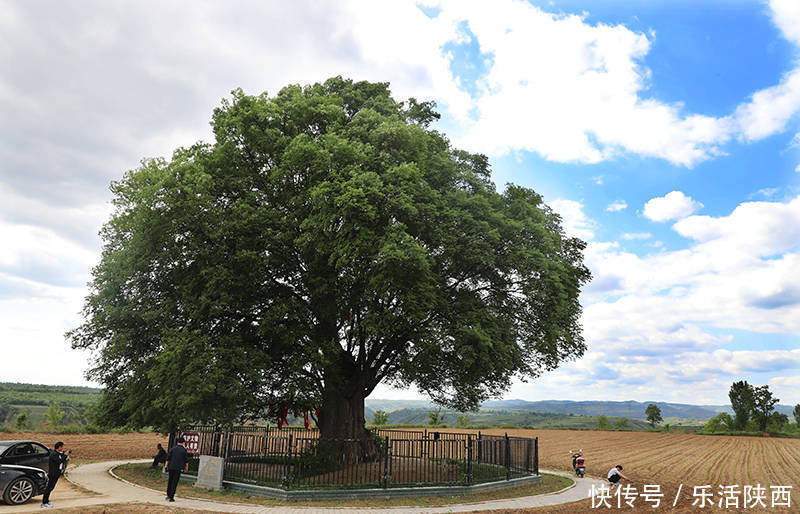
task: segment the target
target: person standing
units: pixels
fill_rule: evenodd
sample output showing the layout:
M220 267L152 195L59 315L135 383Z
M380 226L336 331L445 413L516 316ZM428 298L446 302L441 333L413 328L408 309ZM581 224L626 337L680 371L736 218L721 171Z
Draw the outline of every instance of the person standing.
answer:
M182 436L177 438L176 442L177 444L170 449L167 454L167 461L165 465L165 471L169 474L166 495L166 499L171 502L175 502L174 497L180 478L181 473L188 470L189 455L184 445L185 440Z
M55 443L54 450L50 452L48 463L48 482L42 498L42 508L50 508L54 506L49 500L51 493L55 487L58 480L65 470L72 450L64 450L64 443L60 441Z

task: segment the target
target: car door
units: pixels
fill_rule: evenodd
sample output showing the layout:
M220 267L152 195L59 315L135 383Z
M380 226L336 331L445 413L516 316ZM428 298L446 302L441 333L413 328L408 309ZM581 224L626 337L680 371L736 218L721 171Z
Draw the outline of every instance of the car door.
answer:
M31 453L26 465L39 468L46 472L48 471L49 463L50 450L40 443L30 442L33 449L33 453Z
M21 465L40 468L47 472L49 452L44 446L37 443L29 442L23 442L15 445L6 452L3 461L7 464Z

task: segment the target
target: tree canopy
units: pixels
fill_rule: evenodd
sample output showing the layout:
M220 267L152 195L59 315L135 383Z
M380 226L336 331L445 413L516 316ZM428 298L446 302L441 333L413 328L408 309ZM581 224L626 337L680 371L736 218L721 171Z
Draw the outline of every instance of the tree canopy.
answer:
M773 396L767 385L753 388L753 399L752 418L758 423L760 431L765 431L773 413L775 405L780 401Z
M656 405L651 403L647 406L645 412L646 418L652 427L659 423L663 421L660 408Z
M274 416L285 406L308 411L320 408L318 423L324 434L361 438L364 423L363 400L380 382L416 387L439 404L463 411L505 391L514 377L533 378L584 352L578 294L590 276L582 261L583 241L564 235L560 219L533 190L511 184L499 193L491 181L488 158L453 148L446 137L429 126L438 116L430 102L395 102L386 83L355 82L336 77L307 87L288 86L275 95L250 96L237 89L212 115L214 142L177 149L171 159L148 159L111 186L115 211L101 233L104 243L102 259L94 271L80 326L67 334L75 348L94 348L96 359L87 376L105 385L103 422L170 429L196 422L229 423L247 418Z
M741 430L745 430L748 421L750 417L754 402L753 393L753 387L746 381L733 382L729 391L729 397L732 408L735 414L733 422L736 429Z

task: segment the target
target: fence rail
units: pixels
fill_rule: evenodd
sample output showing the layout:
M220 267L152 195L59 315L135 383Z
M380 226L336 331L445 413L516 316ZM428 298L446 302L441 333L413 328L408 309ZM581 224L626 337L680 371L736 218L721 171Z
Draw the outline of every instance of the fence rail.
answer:
M538 474L538 439L468 433L382 429L374 431L374 441L320 439L318 430L291 430L262 427L235 427L231 430L221 431L208 427L194 427L200 434L198 453L225 458L224 479L291 489L335 487L339 488L388 487L420 485L468 485ZM199 457L190 461L189 473L197 473Z

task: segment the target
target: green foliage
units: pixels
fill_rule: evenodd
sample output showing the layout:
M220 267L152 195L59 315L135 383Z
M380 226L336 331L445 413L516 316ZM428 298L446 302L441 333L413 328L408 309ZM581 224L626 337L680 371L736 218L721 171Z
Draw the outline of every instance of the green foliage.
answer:
M600 430L609 430L611 429L611 425L607 417L602 415L601 415L597 417L597 428Z
M388 422L389 414L381 410L376 410L373 415L373 425L380 426L386 425Z
M0 400L0 424L2 424L13 417L17 413L17 409L11 405L8 401L4 400Z
M758 425L760 431L765 431L773 413L774 407L778 402L779 398L774 398L767 385L753 388L752 400L753 399L751 415Z
M23 413L18 416L14 425L14 428L18 430L24 430L28 428L28 419L27 414Z
M729 392L729 397L732 408L735 414L734 425L737 430L745 430L754 405L753 390L752 386L745 381L733 382Z
M61 423L65 415L60 409L57 403L52 403L49 407L47 412L45 415L45 423L49 428L54 429L61 425Z
M788 427L787 426L789 423L789 419L787 415L774 411L770 415L765 429L769 432L786 432Z
M655 425L663 421L660 408L656 405L651 403L646 407L645 411L646 419L650 423L651 427L655 427Z
M800 404L796 404L793 410L793 415L795 419L798 426L800 426Z
M627 418L619 418L614 424L615 429L618 430L626 430L628 427L628 422Z
M724 431L730 431L735 429L735 424L730 415L727 412L723 412L708 420L703 427L703 432L708 433L716 433Z
M284 403L306 411L321 407L319 426L324 433L346 411L336 402L362 400L382 381L415 386L439 404L464 412L507 389L515 376L535 377L581 355L586 348L581 334L579 292L591 275L582 262L585 242L564 235L560 219L533 190L511 184L500 194L490 179L489 159L452 148L447 138L427 125L438 116L430 103L394 101L386 83L353 82L339 77L306 87L288 86L274 95L247 96L239 89L213 113L214 142L176 150L170 160L149 160L112 185L114 214L101 233L104 244L102 259L93 272L82 325L67 334L74 348L95 349L98 364L87 375L106 386L96 422L167 430L197 422L231 423L245 417L271 419Z
M442 424L441 407L435 411L428 412L428 424L432 426L438 426Z
M463 428L468 427L470 424L469 416L464 414L465 415L459 415L457 418L456 423L456 427Z
M671 431L671 427L669 423L665 423L663 427L663 431L666 433L668 433Z

